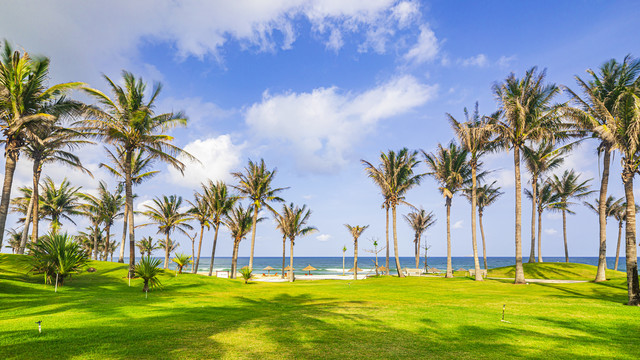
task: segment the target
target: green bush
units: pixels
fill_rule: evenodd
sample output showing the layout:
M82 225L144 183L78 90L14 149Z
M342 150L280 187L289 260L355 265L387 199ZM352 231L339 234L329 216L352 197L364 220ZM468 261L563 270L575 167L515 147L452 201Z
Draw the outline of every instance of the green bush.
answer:
M248 282L252 277L252 271L250 268L246 267L239 270L241 274L243 279L245 280L245 284L249 283Z
M151 288L161 287L161 283L157 276L162 272L162 269L159 267L161 263L161 259L147 257L142 258L139 263L135 267L135 275L143 279L144 281L143 292L147 292Z
M191 256L190 256L183 254L175 254L175 257L171 260L176 263L178 268L178 274L182 274L182 271L184 267L192 263Z
M58 285L63 285L65 279L73 274L80 272L82 268L86 266L89 260L87 255L73 237L66 234L50 233L45 236L40 238L36 243L32 243L28 245L30 256L26 258L29 266L29 271L35 274L44 274L45 279L45 283L52 283L57 275Z

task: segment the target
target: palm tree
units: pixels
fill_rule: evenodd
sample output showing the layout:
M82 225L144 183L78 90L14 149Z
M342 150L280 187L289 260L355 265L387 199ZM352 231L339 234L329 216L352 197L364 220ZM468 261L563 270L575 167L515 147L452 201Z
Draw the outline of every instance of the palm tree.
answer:
M40 178L44 164L57 162L85 172L92 176L91 172L83 166L78 156L70 152L85 144L89 144L92 142L82 139L85 135L82 129L75 124L64 126L60 123L61 118L57 117L54 122L45 122L31 129L27 138L25 146L22 150L33 162L33 189L35 189L35 194L32 199L39 198L39 191ZM33 226L32 241L35 242L38 238L39 216L39 203L32 200L26 214L27 221L22 233L21 240L21 247L19 253L23 254L27 242L30 218L32 218Z
M522 79L517 79L513 73L508 76L504 82L493 85L493 91L500 107L499 115L493 116L492 120L499 138L504 148L513 150L515 174L515 254L516 262L514 284L524 284L525 280L522 262L521 205L521 190L520 152L527 141L540 141L545 138L552 143L559 137L563 137L565 128L557 115L557 107L551 104L553 97L559 92L559 88L554 84L544 84L546 71L537 74L537 67L532 67Z
M622 229L623 225L626 221L626 203L620 203L612 210L614 218L618 221L618 235L615 262L613 270L617 270L618 269L621 240ZM635 208L636 212L640 210L640 206L636 204ZM619 199L624 201L624 198Z
M194 202L187 201L192 207L187 211L192 219L196 220L200 225L200 233L199 240L197 257L195 257L195 263L193 267L193 274L197 273L201 253L201 249L204 230L205 226L208 230L210 228L211 210L208 202L206 197L196 192L194 194ZM213 263L213 257L212 260Z
M164 269L168 268L169 263L170 247L168 246L171 242L170 235L173 231L177 230L184 234L187 234L186 230L191 230L192 226L188 224L189 218L188 214L180 211L182 204L182 197L174 195L161 197L152 199L153 205L144 205L148 209L143 213L158 226L158 234L166 235L166 239L164 243L165 253Z
M219 181L215 183L210 180L205 186L203 183L203 195L206 199L211 212L211 217L210 222L215 231L214 234L211 259L210 261L209 276L212 276L213 267L214 263L218 234L221 225L224 224L224 218L233 208L233 207L239 198L230 194L226 185L224 182Z
M445 277L449 278L453 277L453 273L451 255L451 243L450 218L452 199L456 192L461 189L470 182L471 172L471 167L467 159L468 152L464 149L451 142L447 148L439 144L437 152L428 154L424 151L422 151L425 158L425 162L429 170L427 174L433 177L440 185L439 189L445 198L445 203L447 218L447 271Z
M145 99L146 85L141 78L136 79L132 72L122 71L124 87L116 84L108 76L104 76L113 94L113 99L101 91L85 87L83 89L90 95L97 99L103 109L95 107L90 109L89 114L94 117L87 121L97 136L107 143L121 147L123 157L126 204L125 211L128 217L130 254L129 259L129 277L133 276L135 264L135 244L133 202L133 170L131 166L134 156L138 151L148 154L153 158L166 163L182 172L185 166L176 156L180 155L189 159L194 158L178 147L172 144L173 137L164 133L170 129L179 125L186 126L188 120L180 113L167 113L158 115L154 113L155 102L162 88L160 83L155 84L150 97Z
M131 157L131 178L132 186L138 185L145 181L151 179L160 172L148 170L153 164L153 157L147 156L140 150L135 150ZM109 149L105 147L107 156L112 164L100 163L99 167L104 167L114 176L122 180L119 184L125 185L126 174L124 160L126 157L125 149L117 144L115 154ZM125 210L123 220L122 240L120 249L118 262L123 264L127 232L128 218L125 198ZM132 196L135 198L135 194Z
M119 244L118 242L111 242L109 246L106 250L106 252L108 252L110 259L109 261L113 262L113 254L117 248Z
M7 233L9 235L8 244L7 248L8 247L12 249L12 254L16 254L19 251L21 243L21 233L19 232L15 229L9 229L8 228Z
M75 215L81 215L79 199L81 195L79 191L82 187L73 187L65 177L58 188L50 177L46 177L42 186L43 193L40 199L40 207L44 216L49 218L51 222L51 228L54 232L62 226L61 219L65 219L76 225L70 216Z
M175 257L171 260L176 263L178 270L178 274L182 274L182 271L184 267L192 263L192 257L184 254L175 254Z
M345 223L345 227L348 229L354 240L354 279L357 280L357 276L358 264L357 265L358 257L358 239L361 235L370 225L360 226L359 225L353 226Z
M522 149L525 166L531 175L531 183L532 189L531 193L532 207L531 232L531 246L530 250L529 263L535 262L535 224L537 201L537 189L538 179L542 177L545 173L558 167L562 164L564 160L561 156L568 151L569 147L565 146L558 149L554 149L554 144L544 140L537 144L529 146L525 145Z
M82 104L68 99L64 96L66 92L83 84L76 82L58 84L47 88L47 81L49 77L49 59L44 57L32 57L27 52L14 51L8 41L4 41L3 48L0 57L0 128L4 136L1 141L5 146L5 165L4 180L0 205L0 248L4 237L6 220L10 203L12 183L20 151L33 128L47 122L52 122L57 118L76 111L81 108Z
M542 264L543 260L541 253L542 219L543 212L548 209L556 211L561 210L560 202L561 200L559 195L554 191L552 183L548 179L542 183L537 183L536 188L537 193L536 200L536 211L538 218L538 262ZM532 192L525 188L525 195L529 198L533 198Z
M292 203L288 206L283 206L284 224L285 228L290 241L290 264L289 281L294 282L293 262L294 246L296 238L304 236L317 231L317 228L307 225L311 214L311 211L304 205L300 208Z
M605 203L605 221L610 217L615 217L622 207L624 199L620 198L616 200L615 197L610 195L607 199ZM594 212L599 216L600 210L599 202L599 198L595 198L593 203L585 201L583 203L586 207ZM621 223L619 227L618 246L621 232ZM605 260L605 268L606 266L606 258Z
M344 277L345 273L345 254L347 250L346 244L345 246L344 244L342 249L343 255L343 272L342 270L343 274L342 274Z
M483 227L483 220L482 222L485 207L492 205L503 193L499 191L501 187L494 187L496 180L490 184L479 185L476 190L476 194L478 211L478 217L482 239L483 255L484 267L486 271L488 268L487 263L485 237ZM466 198L471 202L471 189L466 187L463 191Z
M170 254L175 252L179 246L179 243L174 241L170 239L164 239L160 238L158 242L158 249L163 249Z
M404 216L405 219L410 226L413 230L415 235L414 237L415 257L415 267L419 269L419 254L421 237L425 231L436 223L435 215L431 212L428 213L422 208L418 210L417 209Z
M598 153L603 155L603 163L599 197L599 202L603 207L599 209L599 261L595 281L605 281L606 257L606 211L605 206L607 195L611 153L616 149L617 143L605 135L601 130L616 121L616 104L617 100L626 87L630 86L636 82L640 73L640 60L634 59L630 56L626 56L621 64L613 58L602 65L597 73L589 68L587 72L590 76L590 80L585 80L575 75L576 81L584 93L584 99L568 88L564 89L571 94L575 107L568 107L564 109L565 115L575 123L579 128L588 132L593 137L599 140Z
M470 155L469 164L471 171L471 218L472 246L474 259L475 277L476 281L483 281L478 258L476 231L477 181L477 170L481 165L480 158L486 153L493 150L496 146L496 142L494 139L494 133L493 125L487 120L490 119L479 115L478 104L476 101L474 114L470 116L466 108L464 110L466 122L462 123L458 122L452 115L447 114L449 120L460 144ZM419 245L416 249L416 264L418 260Z
M360 160L365 166L365 170L370 178L380 187L385 200L384 208L389 207L392 211L392 220L394 244L394 252L396 263L397 272L399 277L404 277L401 267L399 257L397 239L397 206L403 204L412 206L405 201L405 195L410 189L419 184L423 174L415 174L414 169L420 163L417 159L417 151L409 151L406 147L397 152L389 150L387 154L383 153L380 156L381 164L379 168L375 168L372 164L364 160Z
M259 163L249 160L248 166L244 168L244 172L235 172L231 174L239 181L239 186L234 186L244 197L248 198L252 201L252 205L254 212L252 222L252 235L249 268L253 270L253 262L257 221L260 208L264 206L273 211L272 207L267 203L275 201L281 202L285 201L276 195L287 188L272 188L272 182L277 170L268 171L263 158Z
M385 264L386 268L386 274L389 275L389 258L390 254L389 237L389 218L390 202L391 196L389 190L389 184L392 182L390 178L392 172L390 160L393 159L381 153L381 164L377 167L365 160L361 160L361 163L365 166L365 170L367 174L379 188L383 199L382 207L385 211L385 228L386 250L386 260Z
M233 248L231 272L231 278L236 279L238 251L240 242L243 240L251 229L252 225L252 217L253 207L249 206L246 210L242 207L242 203L231 209L225 216L225 224L231 233L232 238L234 242ZM256 219L257 222L263 219Z
M91 224L91 229L99 229L104 219L103 216L101 206L102 206L101 202L99 198L90 194L80 194L80 197L85 201L80 205L82 215L88 218ZM98 236L98 231L92 231L91 233L93 237L92 247L93 259L96 260L98 259L98 251L99 247ZM102 230L99 231L101 234Z
M151 252L156 249L160 248L158 245L151 236L147 236L149 237L144 237L138 241L136 246L137 246L141 254L141 257L147 256L151 256Z
M575 173L574 170L568 171L566 169L561 178L554 174L551 181L553 189L560 198L558 205L562 212L563 220L563 230L565 253L565 262L569 262L567 238L566 231L566 213L574 214L575 213L568 208L573 204L568 200L573 198L578 199L584 198L594 192L589 190L590 185L587 184L593 179L589 179L584 181L580 181L580 175Z
M149 257L143 257L140 262L135 268L135 276L143 279L144 283L142 291L146 293L148 292L150 288L160 287L161 283L157 276L163 271L159 267L161 260L159 259L153 259Z
M285 272L286 250L286 241L288 237L288 229L287 229L285 216L286 212L286 205L283 205L283 210L282 214L273 211L274 218L276 222L276 228L281 231L282 237L282 269L281 278L284 279L285 277Z
M123 193L124 189L122 185L119 185L113 193L108 190L106 183L100 181L98 190L100 206L100 215L105 228L106 237L105 240L105 258L107 251L111 251L114 249L110 243L110 232L115 220L124 216L122 210L125 204L125 198Z

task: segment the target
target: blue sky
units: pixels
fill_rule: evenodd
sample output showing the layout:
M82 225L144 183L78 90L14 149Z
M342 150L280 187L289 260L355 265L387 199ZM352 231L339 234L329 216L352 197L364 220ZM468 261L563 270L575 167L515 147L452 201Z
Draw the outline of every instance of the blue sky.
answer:
M638 55L637 21L640 9L633 1L452 2L448 1L281 1L186 2L116 1L105 3L28 1L5 3L0 14L0 36L31 52L49 56L52 61L51 82L80 81L105 90L102 73L118 80L121 69L132 71L150 82L158 80L165 85L157 111L184 110L191 121L187 128L175 130L176 143L197 156L205 166L189 164L185 177L161 165L162 175L137 188L139 208L155 196L175 193L189 200L200 182L207 178L233 181L228 172L240 170L249 159L264 158L269 166L278 168L275 186L290 187L283 195L287 202L307 205L313 210L312 222L320 231L296 242L296 253L301 256L339 256L343 243L352 248L344 223L370 225L360 244L367 249L370 238L384 239L384 213L380 208L381 197L364 173L359 159L376 161L381 151L405 147L433 151L438 143L447 143L454 136L444 116L447 112L462 120L464 109L479 101L481 113L490 113L496 109L490 86L514 71L518 76L533 65L548 69L548 81L575 87L573 78L613 57L620 59L628 53ZM485 228L489 256L513 256L513 156L505 152L488 156L484 164L506 193L497 204L485 211ZM435 256L446 255L444 202L433 181L428 179L408 194L408 201L435 213L439 222L425 235ZM595 256L597 252L597 216L576 205L576 215L568 217L569 247L571 256ZM452 212L453 256L471 255L469 206L466 200L455 197ZM599 178L594 143L586 142L565 161L565 168L574 168L587 177ZM558 213L544 216L543 256L562 255L562 222ZM280 238L269 219L258 226L256 256L278 256L281 252ZM96 188L97 180L61 167L51 166L43 171L58 180L66 176L89 192ZM96 165L105 158L100 145L82 152L83 161L94 171L96 178L116 182ZM400 255L409 256L413 250L411 231L399 215L398 223ZM20 160L14 187L29 184L31 165L25 160ZM523 254L528 255L530 203L523 203ZM217 254L230 257L232 245L227 233L222 231ZM608 254L613 255L617 226L610 221ZM613 175L610 182L613 195L622 196L619 176ZM190 243L183 235L176 235L182 252L190 252ZM77 225L63 224L71 232L86 227L87 221L78 218ZM212 232L205 234L203 253L210 254ZM250 239L242 242L239 255L247 257ZM137 230L137 237L156 233L152 227ZM120 239L120 226L115 225L114 236ZM619 171L616 156L613 171Z

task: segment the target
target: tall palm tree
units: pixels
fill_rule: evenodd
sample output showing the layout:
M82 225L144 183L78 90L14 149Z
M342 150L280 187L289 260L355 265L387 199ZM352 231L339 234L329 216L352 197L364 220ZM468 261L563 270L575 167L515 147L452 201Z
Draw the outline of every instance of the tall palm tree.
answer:
M422 152L425 158L425 162L429 170L427 174L433 177L440 185L439 189L445 198L445 202L447 221L447 271L445 276L449 278L453 277L452 261L451 256L451 242L450 219L452 199L456 192L460 190L471 182L471 167L467 159L468 152L464 149L451 142L447 148L439 144L438 149L435 153L427 153L423 150Z
M343 274L341 275L345 275L345 254L347 250L346 244L345 246L344 244L342 249L343 255L343 272L342 270Z
M494 139L495 132L492 124L487 120L491 119L479 115L478 104L476 101L474 114L470 116L466 108L464 110L466 121L462 123L456 120L451 114L446 113L461 146L470 154L469 165L471 169L471 218L472 246L474 259L475 277L476 281L483 281L478 258L476 231L477 181L477 170L481 165L480 158L486 153L495 149L497 143ZM418 257L418 252L419 246L416 249L416 264Z
M551 179L551 183L554 191L560 198L558 205L562 212L563 220L563 230L565 254L565 261L569 262L567 238L566 219L566 213L573 214L575 213L568 208L574 203L569 202L570 199L582 199L594 192L589 190L590 186L588 184L592 179L581 181L579 174L576 174L574 170L565 170L561 178L554 174Z
M21 232L19 232L15 229L8 229L7 231L7 235L9 235L8 244L9 245L5 247L8 247L12 249L12 254L16 254L19 250L21 245Z
M142 150L135 150L131 157L131 178L132 186L138 185L145 181L151 179L160 172L148 169L153 166L153 157L145 155ZM122 146L116 145L115 153L105 147L106 154L112 164L100 163L99 167L104 167L113 175L121 180L119 184L125 185L126 176L124 160L126 157L126 152ZM124 264L124 255L126 242L128 219L127 209L125 200L125 210L123 220L122 242L121 243L118 262ZM132 196L135 198L135 194Z
M288 206L283 206L284 220L284 227L287 229L286 232L290 242L290 264L289 281L294 282L293 261L294 247L296 238L307 235L316 231L317 231L317 228L307 225L311 214L311 211L304 205L300 208L292 203Z
M538 256L537 261L542 264L543 260L541 253L542 243L541 239L542 233L542 213L546 210L560 211L562 207L560 205L561 197L553 190L553 185L548 179L542 183L538 183L536 187L537 194L536 199L536 211L538 218ZM532 191L525 189L525 195L529 198L533 198Z
M386 250L386 260L385 264L386 270L386 274L389 275L389 259L390 255L389 236L389 215L391 195L389 191L389 184L392 182L390 178L392 172L390 160L395 159L395 156L392 158L387 155L381 154L381 164L377 167L365 160L361 160L361 162L365 167L365 172L379 188L383 199L382 207L385 211L385 228Z
M566 116L577 124L579 128L588 132L595 138L599 140L598 153L603 155L603 163L599 199L599 204L603 206L599 211L599 261L595 281L605 281L606 257L606 210L604 206L606 202L610 167L611 154L616 148L616 142L612 141L599 130L615 121L616 111L615 107L617 100L626 87L630 86L636 82L640 73L640 60L634 59L630 56L626 56L621 63L612 58L600 67L597 73L588 68L589 79L584 80L578 76L574 76L578 85L585 97L580 97L577 93L568 88L564 88L572 97L575 107L566 107L564 111Z
M225 224L224 219L227 214L232 210L239 198L229 193L227 186L224 182L219 181L215 183L213 181L209 180L207 184L203 184L203 196L206 198L211 214L210 224L214 227L214 237L213 241L209 272L208 276L212 276L213 267L215 258L215 254L217 243L218 233L221 225Z
M272 212L275 220L277 229L281 231L282 237L282 269L281 278L284 279L285 277L286 248L286 242L288 238L288 229L286 225L286 221L285 217L286 213L286 205L283 205L283 209L282 214L274 211Z
M117 186L114 192L109 191L105 183L101 181L98 189L100 204L100 212L105 229L106 236L105 241L105 258L107 250L112 253L115 249L110 242L110 234L111 228L114 224L115 220L124 216L123 209L125 205L125 197L123 193L124 188L121 184Z
M149 98L145 97L146 85L141 78L136 79L132 72L122 71L124 87L116 84L108 76L104 76L113 94L113 99L99 90L83 87L85 91L99 102L102 108L94 107L90 109L89 114L92 118L87 121L96 135L108 144L121 147L123 158L126 203L125 212L128 218L130 255L129 260L129 276L133 278L135 269L135 244L133 202L133 170L131 165L136 152L143 152L158 160L166 163L182 172L185 166L177 157L179 155L189 159L194 158L178 147L172 144L173 137L165 134L169 129L179 125L186 126L188 120L180 113L171 113L159 114L154 113L155 102L162 88L160 83L155 83Z
M623 207L624 198L615 199L615 197L610 195L607 199L605 203L605 220L608 220L609 217L614 217L615 219L617 214ZM600 210L599 198L596 198L592 203L585 201L583 202L586 207L594 212L599 216ZM619 227L618 246L619 246L621 231L621 223ZM606 266L606 258L605 260L605 268Z
M233 187L241 193L245 197L251 200L254 212L252 220L252 233L250 257L249 264L249 268L253 270L253 264L255 241L258 213L263 205L273 212L273 208L269 204L269 202L280 202L285 201L276 195L287 188L272 188L272 181L278 169L268 170L262 158L259 163L249 160L247 167L244 168L244 172L235 172L231 174L238 180L238 185Z
M200 232L197 256L193 265L192 273L197 273L200 258L203 235L205 227L208 229L210 229L211 209L207 200L205 196L195 191L194 196L194 202L187 201L192 207L187 211L192 219L197 221L200 226Z
M93 230L89 233L92 237L92 249L93 259L97 261L98 257L99 241L98 239L103 230L101 229L101 225L104 220L101 207L101 202L99 197L89 194L80 194L80 196L84 202L80 205L81 213L84 216L88 218L91 224L90 228ZM96 230L100 229L100 231Z
M415 267L419 269L419 254L421 237L425 231L436 223L435 215L431 212L427 213L424 209L420 208L412 211L408 214L404 216L405 219L410 226L414 232L415 263Z
M483 216L485 207L492 205L503 193L499 191L501 187L495 187L496 180L490 184L479 185L476 190L476 194L478 211L478 217L482 240L484 269L488 270L487 262L485 237L483 227ZM471 188L464 188L464 196L471 202Z
M354 279L357 280L358 264L357 265L358 257L358 239L361 235L370 225L358 226L360 225L353 226L345 223L345 227L347 228L354 240Z
M537 188L538 180L546 173L557 168L563 163L564 159L562 155L567 152L570 147L566 146L556 149L553 143L544 140L536 144L526 145L522 147L524 163L531 176L531 183L532 189L531 193L532 207L531 232L531 243L529 259L529 263L535 262L535 242L536 238L535 234L536 228L535 224L537 201Z
M417 156L417 151L409 151L406 147L396 152L391 150L380 155L381 165L377 168L365 160L361 160L369 177L380 187L385 200L384 207L390 208L392 212L392 221L394 245L394 253L397 271L399 277L404 277L401 267L399 258L397 238L397 206L403 204L412 206L405 201L405 195L410 189L419 184L424 174L415 174L415 168L419 163Z
M139 240L138 241L136 245L140 251L141 257L147 256L150 257L152 251L160 248L158 245L151 236L147 236L149 237L143 237Z
M616 270L618 269L619 261L619 256L620 250L622 229L624 224L626 221L626 203L620 203L612 210L614 218L618 221L618 234L616 252L614 268L612 269ZM637 213L640 209L640 207L636 203L635 209ZM624 201L624 198L619 199Z
M161 249L165 249L165 252L169 254L174 253L177 249L179 247L179 243L167 238L163 239L161 237L158 242L158 248ZM163 268L168 268L168 266Z
M51 221L51 229L55 231L62 226L61 219L65 219L76 225L71 216L81 214L80 207L80 191L81 187L73 187L65 177L58 188L51 178L47 176L42 185L42 195L40 199L40 207L43 215Z
M169 264L170 249L168 245L170 242L170 235L173 231L177 230L186 235L188 230L192 230L192 226L188 224L189 219L189 214L181 211L182 203L182 197L174 195L161 197L152 199L153 205L145 205L147 211L143 212L148 218L158 226L158 234L163 234L166 238L164 243L165 255L164 268L167 269Z
M253 221L252 217L253 207L249 206L246 210L242 207L242 203L232 208L225 216L224 222L230 232L234 243L233 248L231 271L231 278L236 279L238 251L240 242L242 241L251 230ZM255 219L258 222L263 219Z
M551 104L554 97L559 92L559 88L554 84L545 84L546 71L537 72L537 67L532 67L521 80L512 73L501 83L494 84L492 89L500 107L499 115L493 117L495 128L504 148L513 150L515 174L515 254L516 262L514 284L524 284L525 280L522 262L521 206L522 201L521 197L522 189L521 185L520 156L523 147L527 141L539 141L546 139L553 143L557 138L562 137L565 128L557 115L557 107Z
M46 122L52 122L57 118L78 110L82 105L65 97L66 92L83 84L78 82L63 83L47 87L47 82L49 78L49 59L44 57L34 57L25 52L14 50L8 41L4 41L0 56L0 127L4 138L0 140L5 146L5 167L3 187L0 203L0 248L5 232L5 227L11 196L11 189L17 162L19 157L20 149L24 146L26 138L30 135L30 130Z

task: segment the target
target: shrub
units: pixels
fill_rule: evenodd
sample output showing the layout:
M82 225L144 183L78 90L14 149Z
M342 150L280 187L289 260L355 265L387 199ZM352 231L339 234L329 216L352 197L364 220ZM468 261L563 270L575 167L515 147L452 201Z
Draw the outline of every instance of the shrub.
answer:
M45 236L40 238L36 243L29 244L30 255L27 259L30 269L29 271L35 274L44 274L45 278L45 283L51 283L58 276L58 285L63 285L65 279L73 274L80 272L83 267L87 265L89 259L87 255L73 237L66 234L50 233Z
M252 271L250 268L246 267L239 270L241 274L243 279L245 280L245 284L249 283L248 282L252 277Z
M135 267L135 275L143 279L144 281L143 292L147 292L151 288L161 287L161 283L157 276L163 271L160 269L161 259L146 257L142 258L139 263Z
M177 264L179 274L182 274L183 267L184 267L192 263L191 256L190 256L183 254L175 254L175 257L171 260Z

